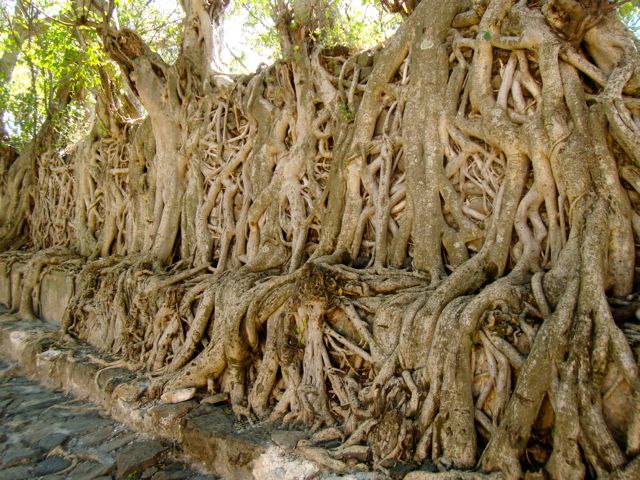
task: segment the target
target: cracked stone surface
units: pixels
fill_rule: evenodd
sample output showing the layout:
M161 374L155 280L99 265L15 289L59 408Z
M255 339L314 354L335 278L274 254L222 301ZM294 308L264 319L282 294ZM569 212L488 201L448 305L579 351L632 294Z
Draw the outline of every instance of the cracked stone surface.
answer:
M6 361L0 359L0 480L42 479L47 480L72 480L143 479L160 480L164 479L213 480L219 477L199 473L177 459L176 448L169 444L134 433L121 424L102 416L94 405L88 402L74 399L66 394L43 387L33 381L18 375Z

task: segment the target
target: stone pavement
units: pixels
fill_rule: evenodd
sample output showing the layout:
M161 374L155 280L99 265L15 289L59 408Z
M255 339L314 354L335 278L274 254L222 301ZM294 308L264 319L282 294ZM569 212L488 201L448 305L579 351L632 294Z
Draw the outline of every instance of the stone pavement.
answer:
M46 388L24 377L15 374L13 367L0 359L0 480L43 479L49 480L134 479L169 480L177 479L194 480L214 479L218 477L198 474L178 459L178 452L169 444L133 433L121 424L102 416L92 404Z

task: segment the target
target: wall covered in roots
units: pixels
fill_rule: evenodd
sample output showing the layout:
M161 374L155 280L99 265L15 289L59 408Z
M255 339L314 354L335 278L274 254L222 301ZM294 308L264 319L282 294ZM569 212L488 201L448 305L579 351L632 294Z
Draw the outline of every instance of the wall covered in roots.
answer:
M202 44L187 34L177 63L167 66L128 30L104 32L104 43L149 114L144 120L124 121L113 108L105 107L89 137L60 151L29 149L3 171L0 185L3 262L27 261L25 289L16 309L32 318L31 293L48 269L64 269L76 274L76 288L61 328L123 358L154 375L149 400L194 387L228 393L235 415L311 428L319 445L338 440L337 447L313 450L323 463L337 469L364 463L379 469L412 462L518 478L544 469L552 478L640 477L640 400L637 251L640 235L640 59L637 41L600 2L554 1L443 2L423 0L383 46L360 53L314 46L302 28L281 32L284 44L299 51L253 75L233 77L209 72L193 60Z

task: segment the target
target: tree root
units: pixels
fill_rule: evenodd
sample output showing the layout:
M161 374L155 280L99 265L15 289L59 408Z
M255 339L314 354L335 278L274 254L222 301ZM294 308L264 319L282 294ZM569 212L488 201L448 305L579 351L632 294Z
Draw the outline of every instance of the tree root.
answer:
M78 251L84 260L61 329L118 356L153 377L148 397L176 400L203 387L228 399L237 416L307 428L314 434L299 446L305 456L338 473L367 464L382 471L413 461L440 469L441 473L413 472L405 478L521 478L538 474L559 478L635 478L640 467L640 377L638 373L636 262L640 231L640 183L637 42L609 15L601 15L585 2L439 2L423 0L407 10L411 14L384 46L349 57L325 51L311 39L312 24L278 31L287 58L253 75L229 79L207 73L197 61L205 9L187 23L184 49L175 65L166 65L132 32L104 27L105 46L148 111L149 121L116 122L116 110L100 112L111 124L108 134L97 128L69 152L30 153L0 178L0 198L18 213L13 220L0 211L0 249L26 244L40 253L8 252L0 257L9 273L13 262L26 260L22 295L12 303L27 318L35 318L39 284L47 267L79 269ZM31 191L34 207L17 193Z

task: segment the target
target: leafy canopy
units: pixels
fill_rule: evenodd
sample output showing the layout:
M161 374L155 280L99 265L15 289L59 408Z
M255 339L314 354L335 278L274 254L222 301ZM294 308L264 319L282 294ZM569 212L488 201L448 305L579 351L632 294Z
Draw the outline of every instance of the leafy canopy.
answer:
M59 144L67 144L78 139L87 131L96 100L102 87L100 74L107 75L121 95L123 90L117 67L106 58L95 30L70 26L74 20L82 16L96 16L88 10L92 2L84 0L0 0L0 142L8 143L19 150L32 139L45 121L54 122ZM385 0L232 0L225 17L222 55L231 72L246 73L255 70L260 63L270 63L283 56L276 24L283 7L292 13L288 19L292 28L304 22L297 8L304 4L316 17L323 16L309 34L314 42L325 47L346 46L353 50L369 48L385 40L401 22L401 15L390 11L400 11L389 7L404 2ZM118 26L135 30L167 63L173 63L179 52L181 26L185 15L176 0L116 0L113 21ZM640 32L640 0L636 0L620 5L618 13L632 31ZM64 86L74 91L73 100L61 108L56 101L57 92Z
M277 0L233 0L227 13L225 35L227 52L223 52L233 71L244 72L255 69L260 62L270 63L282 57L280 43L276 26L279 6ZM329 0L325 2L312 2L322 5L321 15L325 17L320 26L312 32L315 41L326 47L331 47L339 45L359 50L373 47L388 37L397 27L401 20L400 16L386 12L377 0ZM289 22L290 27L295 28L305 20L294 16ZM281 2L289 11L295 11L294 0Z
M71 26L79 17L92 15L88 10L89 2L75 2L60 0L24 0L20 2L0 0L0 58L7 60L14 54L16 58L14 64L0 63L5 69L4 76L0 77L0 111L3 141L20 150L32 139L45 121L53 123L57 143L63 145L74 142L86 133L95 103L96 95L100 93L101 85L100 71L121 87L117 68L104 53L95 30ZM178 52L178 37L183 14L177 2L171 2L174 8L167 8L168 2L161 0L116 0L115 21L119 26L133 29L168 62L174 61ZM72 101L62 107L56 103L57 91L66 87L73 91Z

